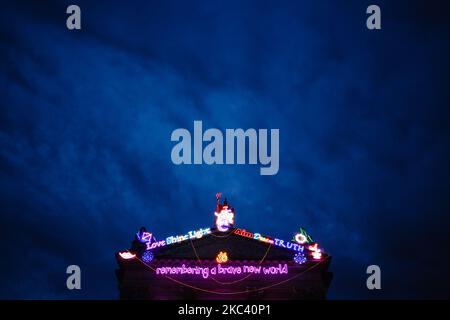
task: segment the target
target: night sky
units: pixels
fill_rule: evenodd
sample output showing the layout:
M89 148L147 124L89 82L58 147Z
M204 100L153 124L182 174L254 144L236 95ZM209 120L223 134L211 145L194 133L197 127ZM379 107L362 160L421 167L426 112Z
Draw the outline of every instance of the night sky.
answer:
M0 16L0 299L117 299L115 252L128 248L136 230L145 225L158 239L203 227L212 226L216 192L221 191L236 209L236 225L274 237L288 238L303 225L333 258L331 268L335 275L329 291L329 299L450 298L450 206L449 17L444 1L179 1L2 1ZM171 132L179 127L193 131L193 120L203 120L203 128L280 128L280 171L274 176L260 176L259 165L174 165L171 160ZM366 6L375 3L382 8L382 30L370 32L366 27ZM373 263L382 267L382 290L366 290L366 268ZM66 8L70 3L81 6L82 30L69 31L66 27ZM82 271L82 291L66 289L66 266L78 264Z

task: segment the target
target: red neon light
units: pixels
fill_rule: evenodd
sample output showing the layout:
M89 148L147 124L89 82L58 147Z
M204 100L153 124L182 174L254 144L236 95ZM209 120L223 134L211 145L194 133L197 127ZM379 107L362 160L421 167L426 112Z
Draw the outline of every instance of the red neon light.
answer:
M235 234L248 238L252 239L254 238L254 234L251 232L247 231L243 229L235 229L234 232Z
M316 243L313 245L308 246L308 249L313 252L311 254L314 259L319 260L323 257L322 256L321 249L318 248L318 244Z

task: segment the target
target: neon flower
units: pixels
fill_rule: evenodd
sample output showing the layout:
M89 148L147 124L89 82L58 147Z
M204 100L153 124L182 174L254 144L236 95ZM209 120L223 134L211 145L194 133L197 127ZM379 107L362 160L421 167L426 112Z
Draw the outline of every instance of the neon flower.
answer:
M300 227L300 228L299 232L296 233L292 240L300 244L311 243L313 243L314 242L310 235L307 232L303 227Z
M323 257L322 256L321 249L318 248L318 244L316 243L313 245L311 245L307 248L312 252L311 255L312 255L314 259L319 260Z
M303 244L307 242L307 240L306 236L301 233L299 233L295 235L295 241L300 244Z
M220 212L216 212L214 213L216 217L216 225L217 229L221 232L225 232L229 230L230 228L234 223L234 213L233 211L229 209L227 205L224 205L221 211Z
M136 254L134 254L128 251L122 251L124 252L119 252L119 255L122 259L127 260L132 259L136 257Z
M227 252L219 252L219 253L216 258L216 262L220 264L222 263L226 263L228 260Z

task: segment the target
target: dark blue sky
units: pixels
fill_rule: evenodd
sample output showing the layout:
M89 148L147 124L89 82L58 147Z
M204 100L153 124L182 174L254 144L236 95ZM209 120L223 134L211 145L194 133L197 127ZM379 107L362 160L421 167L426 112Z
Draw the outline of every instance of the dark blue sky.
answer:
M117 298L114 252L128 247L135 231L143 224L160 238L212 224L216 191L222 191L236 209L236 223L247 229L287 239L302 225L333 256L332 269L335 275L329 294L329 298L450 298L449 268L450 146L448 9L443 1L230 1L219 3L208 1L3 1L0 13L0 233L2 257L0 261L0 298ZM172 130L182 127L192 130L194 120L202 120L205 128L280 128L280 170L276 176L259 176L259 166L174 166L170 160ZM366 266L378 263L382 270L382 291L375 292L365 289ZM65 26L67 4L77 3L82 9L82 31L68 31ZM365 26L367 5L377 2L382 10L382 31L368 31ZM67 291L65 268L72 263L82 267L82 291Z

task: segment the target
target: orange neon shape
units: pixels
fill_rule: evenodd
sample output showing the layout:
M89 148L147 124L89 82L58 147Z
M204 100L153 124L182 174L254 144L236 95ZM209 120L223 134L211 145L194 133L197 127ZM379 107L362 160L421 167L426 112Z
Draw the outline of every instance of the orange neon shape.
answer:
M228 260L227 252L222 252L223 251L219 252L219 253L216 258L216 262L220 264L222 263L226 263Z

